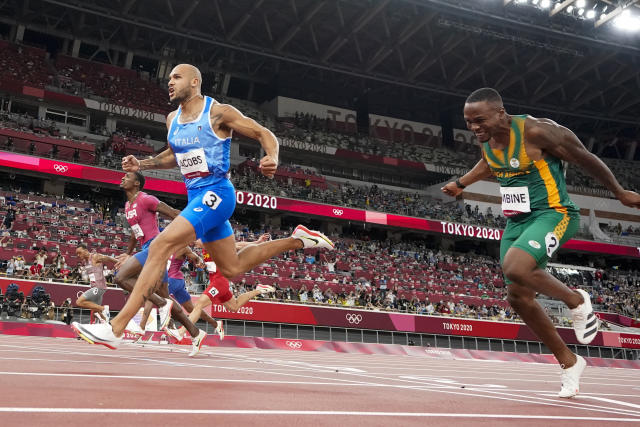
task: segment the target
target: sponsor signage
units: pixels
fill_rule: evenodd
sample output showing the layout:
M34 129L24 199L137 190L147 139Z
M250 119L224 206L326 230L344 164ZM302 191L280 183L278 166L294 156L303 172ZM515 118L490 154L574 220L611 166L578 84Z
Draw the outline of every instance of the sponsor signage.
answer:
M238 206L246 206L278 211L292 212L329 218L363 222L432 232L482 240L499 241L502 235L502 230L478 226L377 212L331 205L310 201L298 200L243 191L236 191L236 201ZM124 172L63 162L0 151L0 165L16 169L28 170L118 185ZM571 239L563 245L563 248L588 252L601 253L640 258L640 248L600 242ZM172 194L186 195L186 189L183 182L148 177L144 189Z
M234 319L280 323L313 325L359 329L366 329L431 334L532 341L540 341L525 324L471 319L371 311L321 306L257 301L250 301L241 311L233 313L226 310L220 305L213 305L211 315L215 318ZM591 345L640 349L640 334L632 334L607 331L600 331ZM571 344L579 344L572 328L557 328L564 341Z

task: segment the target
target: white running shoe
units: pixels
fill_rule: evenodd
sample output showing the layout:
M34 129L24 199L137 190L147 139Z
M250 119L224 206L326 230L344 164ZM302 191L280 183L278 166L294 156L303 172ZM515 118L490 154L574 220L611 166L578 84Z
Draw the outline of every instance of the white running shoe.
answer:
M591 343L597 334L599 323L598 319L593 312L590 297L586 291L579 289L576 290L584 297L584 302L575 308L571 310L574 330L578 341L582 344L587 344Z
M220 340L223 340L225 336L225 332L223 322L222 320L217 320L217 326L215 330L218 334L220 338Z
M118 347L122 340L114 335L110 323L82 324L76 322L72 322L71 327L78 335L78 336L91 344L100 344L114 350Z
M330 250L334 250L334 244L323 234L317 231L313 231L308 229L302 225L298 225L293 232L291 237L300 240L303 244L303 248L322 248Z
M201 348L202 344L204 340L207 335L205 331L199 329L199 333L197 337L193 338L192 339L192 350L189 354L189 357L193 357L197 355L199 352Z
M109 305L104 305L103 308L102 314L104 318L105 319L106 319L105 323L109 323L110 319L110 316Z
M180 333L179 329L171 328L166 328L165 332L168 335L175 339L175 340L179 342L183 339L183 335Z
M260 284L256 286L256 290L259 290L262 295L269 293L275 292L276 291L275 287L268 285Z
M170 298L165 299L167 303L163 306L158 308L160 319L160 323L158 328L161 332L166 329L170 319L171 319L171 311L174 301Z
M577 361L571 368L562 369L561 378L562 386L561 390L558 394L558 397L563 398L570 398L576 396L579 391L579 384L580 378L586 366L586 362L584 358L579 355L576 355Z
M145 330L140 327L138 323L137 324L133 318L131 319L130 319L126 327L125 326L125 331L135 335L142 336L145 334Z

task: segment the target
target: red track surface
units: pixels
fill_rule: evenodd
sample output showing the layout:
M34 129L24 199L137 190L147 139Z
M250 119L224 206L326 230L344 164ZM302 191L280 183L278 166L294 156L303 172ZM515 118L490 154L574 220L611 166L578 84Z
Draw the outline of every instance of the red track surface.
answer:
M583 376L580 397L568 401L554 397L559 389L559 368L555 365L474 360L432 360L403 356L285 351L248 348L207 347L195 358L187 358L188 346L124 344L117 352L71 339L0 335L0 388L3 398L0 408L0 425L134 426L147 425L287 425L335 426L340 424L377 426L408 425L456 426L571 425L640 424L640 374L638 370L588 367Z

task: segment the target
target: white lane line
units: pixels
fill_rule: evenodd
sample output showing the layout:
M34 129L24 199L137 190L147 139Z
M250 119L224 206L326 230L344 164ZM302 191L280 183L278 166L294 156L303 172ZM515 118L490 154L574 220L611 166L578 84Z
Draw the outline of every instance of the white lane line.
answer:
M415 417L448 418L483 418L508 419L568 420L585 421L630 422L638 422L638 418L590 417L580 417L556 415L552 416L519 414L493 414L479 413L475 414L451 413L390 412L344 411L280 410L238 410L192 409L152 409L134 408L130 409L122 408L72 408L0 407L0 412L41 413L113 413L136 414L181 414L188 415L192 414L245 415L296 415L319 416L354 416L377 417L381 416L392 417Z
M620 405L627 406L635 408L640 409L640 405L622 401L602 397L598 396L589 395L587 396L583 396L587 398L615 404ZM639 421L640 423L640 418Z
M171 377L151 376L129 375L90 374L58 373L34 372L14 372L0 371L0 375L29 376L61 377L65 378L74 377L86 378L87 377L91 378L149 380L197 382L211 382L234 383L248 383L255 384L259 383L270 384L312 385L323 385L335 387L337 384L334 382L318 382L296 381L268 380L258 380L249 378L245 379L206 378L190 377ZM367 387L390 387L383 384L351 383L346 384L340 384L340 386ZM0 376L0 383L2 379Z

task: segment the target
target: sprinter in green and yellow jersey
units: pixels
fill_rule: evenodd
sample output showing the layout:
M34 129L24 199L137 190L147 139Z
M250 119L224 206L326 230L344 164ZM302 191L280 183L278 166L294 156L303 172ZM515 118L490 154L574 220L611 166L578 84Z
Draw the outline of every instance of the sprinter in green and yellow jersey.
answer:
M574 328L578 342L589 344L597 336L598 320L593 313L589 296L584 290L572 290L545 271L545 266L557 249L573 235L579 226L579 208L570 200L565 183L563 161L573 163L594 177L613 193L626 206L640 208L640 194L623 189L607 166L597 157L588 151L572 131L548 119L539 119L526 115L516 116L507 114L499 93L490 87L475 90L467 99L464 106L464 117L468 127L482 144L482 157L473 169L455 181L447 184L442 189L445 194L455 197L462 193L464 187L494 175L500 185L503 213L508 219L500 247L501 264L508 288L508 301L521 318L552 352L562 367L562 388L557 396L568 398L578 394L579 380L586 363L581 356L573 354L562 340L549 318L535 299L537 292L563 301L571 310Z

